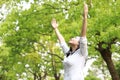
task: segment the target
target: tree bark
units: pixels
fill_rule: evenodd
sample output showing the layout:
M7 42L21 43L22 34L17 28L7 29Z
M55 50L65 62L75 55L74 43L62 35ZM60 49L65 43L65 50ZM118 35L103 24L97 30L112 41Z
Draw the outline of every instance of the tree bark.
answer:
M107 50L102 50L104 51L100 51L102 57L106 63L109 71L111 75L112 79L113 80L120 80L119 76L116 70L115 69L113 62L111 58L111 53Z
M59 74L55 73L54 76L55 80L60 80L60 72Z
M34 75L34 80L36 80L37 76L35 72L33 75Z

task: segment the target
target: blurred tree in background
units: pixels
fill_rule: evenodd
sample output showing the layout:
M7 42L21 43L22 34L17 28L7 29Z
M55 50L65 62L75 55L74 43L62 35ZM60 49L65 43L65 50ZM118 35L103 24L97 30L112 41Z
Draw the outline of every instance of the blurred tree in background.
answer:
M67 42L71 36L79 36L79 32L82 25L83 5L84 1L88 4L89 9L88 22L88 28L87 35L88 41L89 57L90 59L95 58L95 61L96 60L92 66L92 69L90 69L89 73L86 77L86 80L100 80L100 78L98 78L99 74L97 72L101 71L101 74L105 76L101 77L105 80L119 80L120 73L119 68L120 70L120 62L119 64L120 58L120 5L120 1L118 0L106 0L101 1L93 0L16 0L17 1L9 0L0 1L0 57L0 79L5 80L15 80L19 79L28 80L63 80L63 65L62 67L63 54L60 48L56 37L50 23L52 18L56 18L59 24L59 29L65 38Z

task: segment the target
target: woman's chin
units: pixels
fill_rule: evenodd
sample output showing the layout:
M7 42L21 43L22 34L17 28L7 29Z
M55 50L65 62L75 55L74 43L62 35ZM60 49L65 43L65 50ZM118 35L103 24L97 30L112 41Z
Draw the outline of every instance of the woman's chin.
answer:
M72 44L70 41L68 43L69 45Z
M74 44L70 42L68 43L70 47L71 46Z

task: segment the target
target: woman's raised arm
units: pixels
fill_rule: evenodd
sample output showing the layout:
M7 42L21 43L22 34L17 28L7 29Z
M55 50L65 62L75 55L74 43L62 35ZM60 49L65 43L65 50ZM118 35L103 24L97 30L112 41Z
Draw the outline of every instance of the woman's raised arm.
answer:
M88 7L86 3L84 3L84 9L83 13L84 11L83 16L83 21L82 26L81 35L79 36L83 37L86 37L87 25L87 19L88 11Z

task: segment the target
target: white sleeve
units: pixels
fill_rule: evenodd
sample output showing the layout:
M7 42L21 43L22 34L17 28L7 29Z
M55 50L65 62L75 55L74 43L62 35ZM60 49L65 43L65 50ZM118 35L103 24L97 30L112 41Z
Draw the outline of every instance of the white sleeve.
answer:
M69 48L67 44L65 43L67 42L61 42L60 45L62 49L64 54L66 54L69 50Z
M87 57L88 55L87 42L87 41L86 37L80 37L80 51L83 56Z

